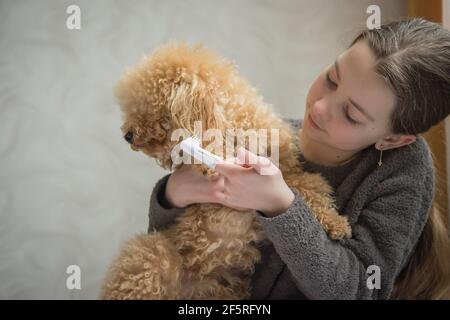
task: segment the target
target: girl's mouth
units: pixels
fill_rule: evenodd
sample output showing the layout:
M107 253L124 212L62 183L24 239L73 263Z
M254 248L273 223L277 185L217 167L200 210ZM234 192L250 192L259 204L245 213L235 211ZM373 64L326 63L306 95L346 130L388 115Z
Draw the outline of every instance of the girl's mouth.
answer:
M315 123L310 114L308 114L308 121L310 124L312 128L322 131L322 129Z

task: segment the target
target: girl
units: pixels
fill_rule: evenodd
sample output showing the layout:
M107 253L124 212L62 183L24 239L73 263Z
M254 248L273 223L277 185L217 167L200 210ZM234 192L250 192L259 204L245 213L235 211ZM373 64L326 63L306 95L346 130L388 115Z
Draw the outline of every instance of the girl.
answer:
M238 154L239 163L245 162L249 167L228 163L217 165L216 169L221 175L215 181L209 181L186 165L161 179L154 188L150 201L149 230L164 228L183 212L183 208L193 203L214 202L238 209L254 209L270 241L261 244L262 260L256 267L252 280L252 299L338 299L449 298L450 276L450 249L448 236L437 208L433 207L435 170L428 146L420 134L445 118L450 112L450 32L438 25L422 19L411 19L385 24L380 29L366 30L358 35L347 50L320 74L309 89L303 121L290 120L298 134L298 142L302 153L299 159L306 171L321 173L331 184L339 213L348 217L353 233L352 238L338 241L331 241L311 213L305 201L297 191L288 187L279 171L273 175L262 175L258 173L263 165L275 166L267 158L259 157L242 148Z

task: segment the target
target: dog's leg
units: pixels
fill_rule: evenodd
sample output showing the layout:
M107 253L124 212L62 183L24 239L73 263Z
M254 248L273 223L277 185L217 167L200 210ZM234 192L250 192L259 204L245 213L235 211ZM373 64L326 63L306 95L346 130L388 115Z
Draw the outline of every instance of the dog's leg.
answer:
M104 282L101 294L101 299L147 299L151 300L164 299L173 299L177 296L180 285L180 279L182 263L182 259L171 242L161 233L138 235L126 243L113 263Z
M248 279L254 269L254 265L260 260L260 253L255 244L265 238L261 226L257 225L254 212L244 213L218 205L208 204L201 204L188 207L183 217L172 227L167 230L167 235L183 258L183 269L179 299L243 299L249 295Z
M339 215L335 209L330 209L326 210L319 210L315 211L315 215L318 220L322 225L327 232L331 239L336 240L344 238L351 238L352 234L351 228L346 217Z
M297 189L304 197L313 214L321 224L329 236L334 240L351 237L351 228L346 217L339 214L336 210L334 200L331 195L333 189L321 175L302 172L304 173L299 172L295 175L291 175L292 178L288 180L288 185Z

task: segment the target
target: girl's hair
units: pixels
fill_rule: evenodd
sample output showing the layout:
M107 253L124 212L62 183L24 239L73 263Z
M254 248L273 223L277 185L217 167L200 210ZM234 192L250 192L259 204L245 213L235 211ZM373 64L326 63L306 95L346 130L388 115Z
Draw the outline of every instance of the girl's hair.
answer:
M396 134L416 134L423 133L446 117L450 112L450 31L443 28L438 24L419 18L401 20L382 25L380 29L363 30L359 33L350 46L361 40L365 40L377 58L375 71L384 78L393 91L397 99L397 103L390 117L390 130ZM391 295L391 299L450 299L450 241L448 231L443 220L443 213L435 200L430 210L430 214L421 236L409 261L398 277Z

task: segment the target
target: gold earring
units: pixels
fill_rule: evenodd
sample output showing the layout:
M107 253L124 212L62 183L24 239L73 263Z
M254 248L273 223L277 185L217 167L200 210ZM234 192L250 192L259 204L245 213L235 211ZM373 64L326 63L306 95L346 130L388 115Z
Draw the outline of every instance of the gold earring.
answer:
M381 166L382 164L382 154L383 150L380 150L380 156L378 164L378 166Z

